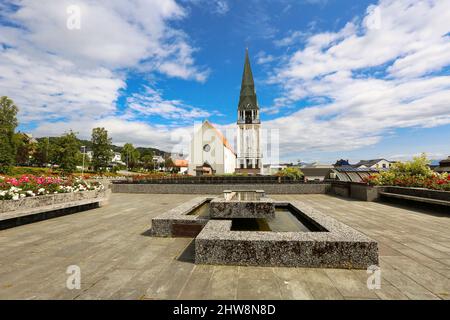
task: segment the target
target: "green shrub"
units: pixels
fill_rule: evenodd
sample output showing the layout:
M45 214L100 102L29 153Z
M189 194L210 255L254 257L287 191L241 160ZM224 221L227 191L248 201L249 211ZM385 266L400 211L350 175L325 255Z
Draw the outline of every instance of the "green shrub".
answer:
M364 181L372 185L385 185L409 187L416 187L443 190L450 190L450 177L446 174L439 174L433 171L429 166L430 163L425 154L418 157L414 157L412 161L400 162L393 165L390 170L371 175Z
M288 167L281 170L276 174L279 176L283 176L292 178L295 181L303 179L304 175L302 171L298 168L294 167Z
M50 168L32 167L12 167L9 172L8 175L13 177L17 176L28 175L40 176L53 174L52 170Z

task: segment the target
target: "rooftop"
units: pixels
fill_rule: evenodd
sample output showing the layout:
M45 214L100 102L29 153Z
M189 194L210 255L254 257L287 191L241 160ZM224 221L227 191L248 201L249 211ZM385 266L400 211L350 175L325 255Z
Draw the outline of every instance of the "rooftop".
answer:
M365 160L361 160L353 166L359 167L357 166L367 166L369 167L374 165L381 161L388 161L388 160L381 158L377 159Z
M356 201L325 195L286 195L272 196L276 200L299 200L308 204L377 240L379 244L380 262L382 281L380 290L369 290L366 285L367 273L363 270L292 268L272 268L194 265L190 238L155 238L148 236L151 218L191 199L191 195L137 194L112 194L109 205L101 208L0 231L0 299L171 299L333 299L450 299L450 293L450 219L448 215L416 210L382 203ZM66 290L67 268L71 265L78 265L81 269L81 290Z

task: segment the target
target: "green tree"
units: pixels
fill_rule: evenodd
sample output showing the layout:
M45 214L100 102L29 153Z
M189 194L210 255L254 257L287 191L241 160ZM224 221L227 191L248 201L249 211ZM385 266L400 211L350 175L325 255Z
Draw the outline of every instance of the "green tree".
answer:
M92 131L92 139L91 137L93 155L92 158L92 164L95 171L105 171L108 165L111 160L112 155L111 146L111 138L108 138L108 131L104 128L94 128Z
M77 164L80 164L82 160L80 149L80 143L73 131L71 131L56 139L55 148L51 151L55 153L52 155L55 161L63 171L67 173L71 173L75 171Z
M153 155L153 153L148 153L148 152L142 156L141 157L141 161L143 165L144 168L148 170L154 170Z
M123 146L121 154L122 161L126 163L128 168L135 168L139 165L140 153L131 143L127 143Z
M173 171L174 167L174 163L172 159L170 158L166 158L168 159L165 159L164 165L167 171Z
M15 163L16 147L14 139L14 133L16 128L18 124L17 117L18 108L11 99L3 95L0 99L0 173L7 173Z
M36 150L33 156L34 163L40 166L43 166L49 163L50 142L49 138L41 138L43 139L39 139L36 148Z
M14 139L16 147L16 164L21 165L28 165L30 164L30 160L35 151L35 146L33 142L32 144L32 140L31 137L23 133L19 132L14 135Z

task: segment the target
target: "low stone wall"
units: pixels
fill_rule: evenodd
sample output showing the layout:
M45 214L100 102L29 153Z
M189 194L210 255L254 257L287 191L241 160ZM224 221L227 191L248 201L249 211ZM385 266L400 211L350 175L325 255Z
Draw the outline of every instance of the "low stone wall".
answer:
M330 193L336 195L343 197L349 197L350 195L350 185L345 183L336 183L332 182L330 188Z
M324 194L328 192L330 188L330 184L326 183L300 183L296 184L235 184L237 185L229 184L152 184L112 184L111 187L113 193L136 193L159 194L221 194L225 190L240 190L244 191L249 190L254 190L258 189L263 190L268 194Z
M397 199L396 201L411 202L409 201L421 202L428 205L450 206L450 191L444 191L421 188L390 186L371 186L361 183L333 181L329 189L331 194L334 194L339 196L351 198L359 200L372 202L373 201Z
M105 203L111 191L107 189L100 191L88 191L73 193L63 193L23 198L17 201L11 200L4 200L0 201L0 229L3 229L23 224L42 220L97 207Z
M397 194L409 196L425 198L450 202L450 191L430 190L432 189L402 187L394 186L386 186L382 188L384 192Z
M361 184L351 184L350 187L350 194L351 198L364 201L368 201L370 202L378 200L380 187Z
M330 193L343 197L347 197L363 201L374 201L378 200L379 196L380 189L381 187L375 186L371 186L364 184L360 183L348 182L331 182Z

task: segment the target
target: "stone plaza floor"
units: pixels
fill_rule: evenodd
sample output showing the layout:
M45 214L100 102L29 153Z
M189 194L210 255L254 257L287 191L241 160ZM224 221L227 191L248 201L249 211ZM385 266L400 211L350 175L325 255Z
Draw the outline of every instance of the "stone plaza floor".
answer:
M368 273L363 270L288 268L270 268L197 265L193 264L192 238L152 238L148 234L152 218L192 198L188 195L134 194L112 194L109 204L101 208L0 231L0 299L450 299L450 215L428 212L389 204L360 202L326 195L286 195L272 196L277 200L300 200L308 204L377 240L379 245L381 276L381 289L369 290L366 284ZM81 270L81 289L70 290L66 288L67 268L71 265L78 265Z

